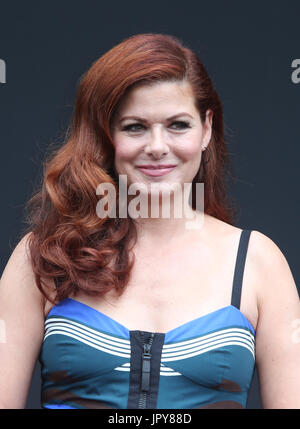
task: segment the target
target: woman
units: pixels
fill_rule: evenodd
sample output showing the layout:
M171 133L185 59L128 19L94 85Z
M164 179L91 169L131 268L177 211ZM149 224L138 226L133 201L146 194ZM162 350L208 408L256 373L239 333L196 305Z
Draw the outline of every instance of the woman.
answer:
M0 311L6 329L0 355L1 372L0 401L2 408L24 408L35 362L38 358L42 366L42 408L244 408L256 364L258 369L263 408L299 408L300 363L299 342L295 336L295 323L300 319L299 296L286 259L275 243L262 233L233 226L234 210L226 196L225 177L229 165L224 137L222 105L205 69L195 54L175 37L161 34L140 34L123 41L97 60L83 77L79 85L72 125L64 145L53 153L46 162L42 188L30 201L29 227L12 254L2 276L0 292ZM151 215L149 201L155 210L167 207L162 197L170 189L169 208L184 208L182 216ZM109 184L117 191L115 205L107 204L98 211L102 184ZM184 197L183 183L191 184L189 205L177 199L176 186L180 184L179 196ZM124 195L120 192L124 177L128 208L134 206L128 216L120 216L120 207L124 205ZM147 216L136 216L136 194L129 191L131 184L140 186L139 207ZM194 215L194 228L186 226ZM197 185L204 182L204 194ZM196 206L204 202L204 212Z

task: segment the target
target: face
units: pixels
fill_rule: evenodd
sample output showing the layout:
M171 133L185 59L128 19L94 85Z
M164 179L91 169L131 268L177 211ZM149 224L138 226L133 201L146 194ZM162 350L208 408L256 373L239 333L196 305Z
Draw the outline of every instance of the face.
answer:
M121 103L115 115L112 127L112 135L115 152L114 166L118 175L122 174L126 175L128 186L136 182L145 184L150 192L150 185L162 189L167 183L169 187L175 182L180 184L191 183L199 168L203 147L207 147L211 137L212 111L207 110L205 124L201 122L200 115L194 104L194 99L190 85L186 82L159 82L153 86L141 85L132 89ZM146 165L170 165L175 167L167 169L142 169L138 167Z

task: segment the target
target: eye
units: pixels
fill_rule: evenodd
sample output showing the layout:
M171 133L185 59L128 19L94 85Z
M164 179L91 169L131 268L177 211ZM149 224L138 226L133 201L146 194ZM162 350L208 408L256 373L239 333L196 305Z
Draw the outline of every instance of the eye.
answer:
M144 127L144 126L138 123L132 123L134 124L130 124L124 127L123 130L126 131L139 131L139 130L138 126L139 127L145 128ZM137 128L138 128L137 130L133 128L137 127Z
M131 123L133 124L126 125L123 129L123 131L136 132L140 131L143 129L145 129L145 126L139 123ZM178 130L182 130L190 127L189 123L185 121L175 121L169 126L172 127L175 125L175 127L174 129Z
M177 129L181 129L190 128L190 126L188 122L182 121L176 121L172 123L172 125L176 124L179 125L179 128L177 127L174 128Z

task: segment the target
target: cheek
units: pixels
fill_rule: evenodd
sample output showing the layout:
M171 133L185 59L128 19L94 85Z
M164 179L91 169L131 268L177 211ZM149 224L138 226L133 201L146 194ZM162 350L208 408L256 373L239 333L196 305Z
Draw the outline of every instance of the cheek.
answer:
M124 161L129 161L136 155L137 151L134 144L130 144L126 141L122 139L117 139L114 141L115 157L116 159Z
M177 148L177 153L180 158L186 161L190 161L197 160L201 157L201 146L200 146L198 141L194 142L195 143L190 142L189 144L184 145Z

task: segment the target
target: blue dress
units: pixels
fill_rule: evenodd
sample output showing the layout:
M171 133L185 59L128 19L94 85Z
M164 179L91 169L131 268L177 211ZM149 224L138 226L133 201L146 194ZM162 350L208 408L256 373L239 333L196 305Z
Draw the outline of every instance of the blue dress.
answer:
M242 230L238 249L234 275L231 304L192 320L165 333L131 330L103 313L74 299L66 298L57 305L53 306L45 320L45 331L44 338L38 359L41 365L42 388L41 393L41 408L98 409L184 409L217 408L245 408L248 394L255 368L255 330L243 313L239 310L243 275L250 230Z

